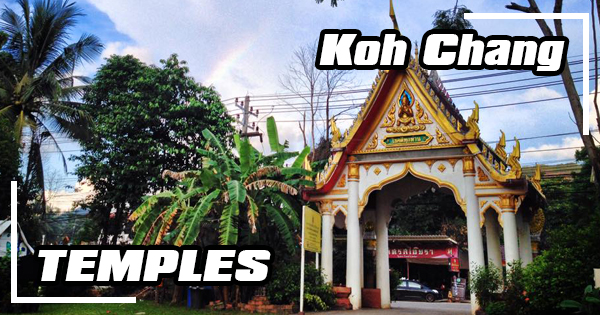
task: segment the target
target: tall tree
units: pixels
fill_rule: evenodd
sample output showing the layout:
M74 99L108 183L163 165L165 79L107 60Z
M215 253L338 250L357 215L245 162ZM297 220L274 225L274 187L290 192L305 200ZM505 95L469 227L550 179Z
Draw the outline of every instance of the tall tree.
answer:
M208 128L221 142L228 144L233 131L232 122L217 92L211 87L202 86L189 76L185 61L179 61L175 54L166 60L161 60L161 67L148 66L131 56L113 56L99 69L94 80L86 91L84 108L94 119L93 135L90 140L81 143L83 154L74 159L81 163L76 172L79 177L89 179L95 190L94 198L88 205L104 228L103 242L107 242L107 235L120 234L129 211L138 207L143 196L171 188L175 182L160 178L163 169L177 170L198 169L202 166L201 155L197 152L203 145L202 131ZM116 236L112 242L116 244Z
M565 62L565 67L561 76L574 117L579 133L589 157L593 170L594 182L596 187L597 195L600 195L600 151L597 147L590 131L588 136L583 134L583 108L570 69L569 64ZM541 12L535 0L528 0L529 6L522 6L512 1L506 8L527 13L541 13ZM555 34L543 18L536 20L542 32L546 36L552 36ZM564 36L562 20L554 20L555 31L557 36ZM562 0L555 0L554 13L562 13ZM589 93L589 91L583 91L583 93ZM586 59L584 62L588 62Z
M434 16L434 20L432 23L434 29L445 29L458 30L473 29L472 25L469 21L464 18L464 13L472 13L472 11L463 5L458 6L458 0L456 0L455 7L447 10L439 10L435 12Z
M317 43L314 42L297 49L294 54L286 73L280 77L280 83L282 87L304 101L308 108L308 112L291 104L288 104L303 116L303 122L299 126L304 138L304 145L307 146L307 133L311 138L311 144L312 152L311 159L315 158L315 150L318 144L317 125L319 118L325 116L325 139L328 140L330 127L329 122L333 115L331 109L330 105L334 98L337 90L344 87L349 87L353 79L352 74L354 72L347 70L320 70L315 67L316 56L317 52ZM358 107L358 105L337 113L338 114ZM307 131L306 120L308 119L310 123L310 129Z
M28 144L24 153L28 155L25 178L24 191L29 191L32 186L36 186L41 190L42 206L45 210L44 179L40 146L47 142L61 151L54 135L61 134L77 139L84 139L88 134L88 117L76 101L81 96L82 86L76 86L75 82L87 83L88 78L74 75L74 69L82 63L91 61L101 53L102 45L98 38L93 35L84 34L75 42L68 44L70 33L83 13L69 0L37 0L32 3L28 0L18 0L22 12L18 13L8 7L3 8L0 15L0 30L8 35L0 57L0 114L8 119L14 126L15 141L20 144L24 139L23 134L29 130ZM66 161L63 154L64 167L66 171Z

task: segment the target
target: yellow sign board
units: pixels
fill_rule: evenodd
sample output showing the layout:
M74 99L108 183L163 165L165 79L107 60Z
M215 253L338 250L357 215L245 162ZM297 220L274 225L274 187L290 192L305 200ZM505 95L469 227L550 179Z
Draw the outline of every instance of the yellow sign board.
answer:
M319 253L321 252L321 217L320 213L310 208L305 206L304 209L304 232L303 230L304 237L303 242L305 250L312 252Z

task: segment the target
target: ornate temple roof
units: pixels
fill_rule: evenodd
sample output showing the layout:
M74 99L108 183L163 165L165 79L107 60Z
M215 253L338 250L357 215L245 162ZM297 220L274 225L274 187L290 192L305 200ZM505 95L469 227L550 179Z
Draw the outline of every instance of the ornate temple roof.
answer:
M434 120L440 125L441 132L450 138L450 142L464 148L466 153L475 155L480 162L496 182L507 185L522 185L527 179L523 176L520 162L520 142L515 137L515 145L511 153L507 154L505 150L506 140L503 131L499 143L493 148L480 137L479 123L479 105L474 101L475 106L469 118L465 120L450 97L436 71L429 71L420 67L418 60L418 48L415 48L414 56L411 56L408 68L404 70L380 70L377 74L370 91L352 124L345 132L341 132L337 127L334 120L330 121L332 134L331 149L332 153L323 171L317 174L315 180L317 188L305 190L307 194L314 195L325 194L332 189L341 174L348 159L358 152L369 136L371 126L378 123L377 119L381 119L381 110L387 106L386 96L395 92L394 83L399 76L410 79L413 85L418 85L427 101L423 100ZM538 171L530 181L533 187L543 196L540 184L541 176ZM397 30L397 24L393 8L390 0L390 16ZM406 149L411 150L428 149L424 147L415 146Z

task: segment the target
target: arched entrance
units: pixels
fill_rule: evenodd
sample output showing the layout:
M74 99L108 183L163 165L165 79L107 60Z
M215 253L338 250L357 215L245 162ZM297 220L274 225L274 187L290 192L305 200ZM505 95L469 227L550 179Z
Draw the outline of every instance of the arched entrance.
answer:
M390 308L388 245L388 226L390 209L383 206L388 195L408 194L426 187L434 187L452 193L455 203L460 206L466 218L469 265L470 270L486 264L485 246L482 231L489 208L500 214L501 226L490 226L486 235L489 250L497 251L492 239L498 239L500 227L504 236L505 262L530 261L531 250L527 220L533 212L543 206L544 198L539 187L539 175L529 180L522 175L519 162L520 150L518 140L510 155L505 152L506 142L503 135L494 149L479 138L479 112L477 103L468 120L463 118L437 81L427 71L420 68L416 59L412 58L407 70L380 71L366 101L352 126L342 134L332 121L332 153L324 170L316 176L316 188L304 192L305 199L316 202L322 215L322 269L329 282L333 279L333 239L332 226L342 212L347 233L346 285L352 289L350 300L354 309L360 309L364 284L362 269L362 243L364 232L360 224L371 212L374 217L376 244L376 287L380 289L381 307ZM477 307L471 298L473 311Z

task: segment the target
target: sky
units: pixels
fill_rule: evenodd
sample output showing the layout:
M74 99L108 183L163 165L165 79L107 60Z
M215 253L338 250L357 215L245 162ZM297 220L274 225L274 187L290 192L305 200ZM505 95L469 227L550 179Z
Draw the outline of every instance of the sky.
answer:
M314 0L267 0L243 1L176 0L76 0L85 14L72 34L74 39L82 33L93 33L101 39L105 46L102 56L77 70L80 74L92 76L111 54L131 54L149 64L154 64L174 53L187 62L192 76L203 85L213 85L235 115L231 98L289 93L282 87L279 79L286 71L296 49L316 41L322 29L359 29L363 35L378 35L384 29L393 27L389 17L389 0L360 1L344 0L334 9L327 2L317 5ZM509 139L575 132L576 128L568 102L561 100L481 110L479 123L484 141L494 142L499 138L501 128ZM411 1L395 1L394 5L400 31L413 41L421 41L422 35L431 28L432 17L436 10L453 8L454 1L427 0ZM562 83L550 86L500 93L453 98L464 117L468 117L474 100L483 106L561 97L566 95ZM445 84L451 95L528 84L559 81L560 77L537 78L529 73L486 79L465 81ZM473 25L480 35L520 35L543 36L534 20L508 21L504 20L471 20ZM279 122L280 137L289 141L293 149L300 149L303 141L296 122L289 121L300 119L300 113L276 113L275 117ZM520 143L522 151L578 146L582 143L576 135L525 140ZM523 153L521 161L523 165L573 161L574 149ZM582 21L564 21L565 34L570 40L568 55L571 62L582 61ZM60 173L57 186L75 185L76 179L72 173L77 165L68 161L69 174L65 174L55 149L47 148L48 172ZM474 12L509 13L505 6L510 0L461 0L458 4L465 5ZM371 85L376 71L355 71L352 87L364 88ZM450 70L441 72L441 78L445 80L497 72L489 71ZM589 12L589 1L565 1L563 12ZM67 156L77 154L78 146L66 139L61 141L61 147ZM254 119L263 132L269 107L261 107L261 115ZM542 12L551 12L555 1L537 1ZM350 96L343 103L363 103L360 99L366 97L364 93ZM571 69L575 78L581 77L582 64L575 64ZM488 86L483 85L508 80L522 80L511 84ZM0 0L0 6L17 7L14 0ZM252 105L282 105L276 101L256 101ZM351 121L341 119L337 125L342 131L348 127ZM267 149L268 145L256 142L256 147ZM582 84L577 82L577 89L581 92ZM513 147L510 141L507 146L508 152ZM525 0L515 1L525 5Z

